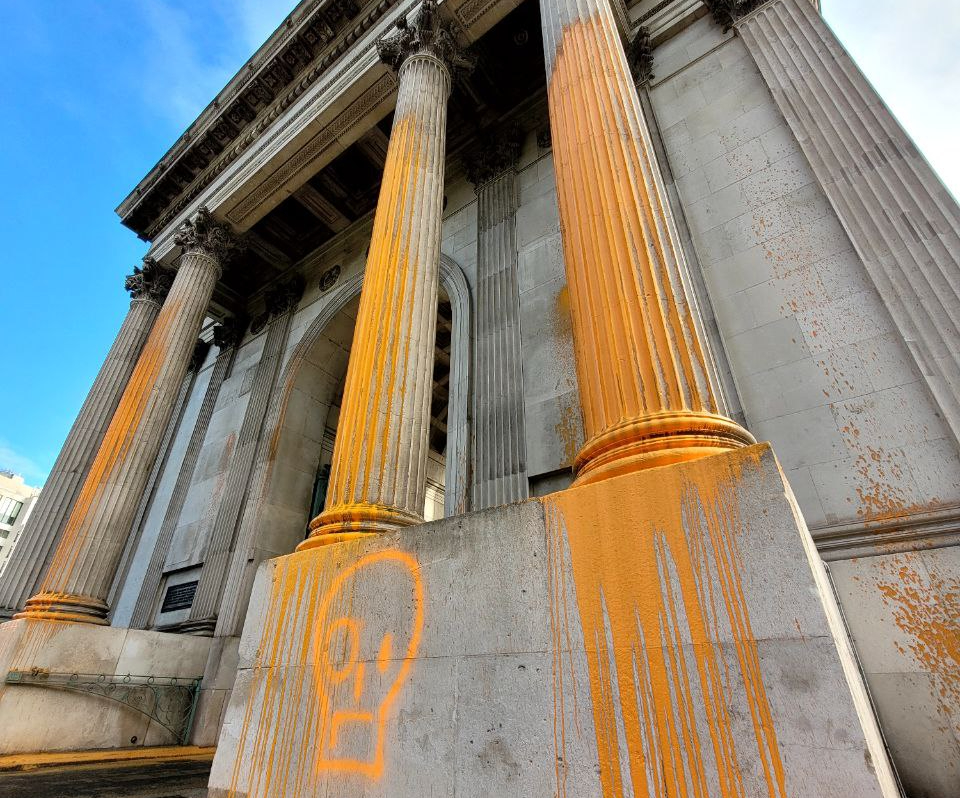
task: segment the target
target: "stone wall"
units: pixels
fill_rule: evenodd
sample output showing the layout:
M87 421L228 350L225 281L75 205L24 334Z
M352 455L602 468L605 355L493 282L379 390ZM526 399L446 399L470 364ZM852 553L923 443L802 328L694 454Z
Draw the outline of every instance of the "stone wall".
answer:
M891 750L909 796L947 797L960 790L957 749L960 702L952 677L960 667L956 646L956 609L950 603L960 587L958 548L892 552L941 545L956 537L955 505L960 497L960 466L956 443L870 279L742 41L704 17L655 50L652 104L731 366L748 428L761 440L771 440L815 538L829 542L830 570Z
M571 795L654 794L666 780L690 794L770 796L895 796L886 761L845 642L832 637L841 626L821 566L769 448L760 447L572 489L559 494L272 560L261 567L239 651L239 671L211 774L210 795L278 796Z

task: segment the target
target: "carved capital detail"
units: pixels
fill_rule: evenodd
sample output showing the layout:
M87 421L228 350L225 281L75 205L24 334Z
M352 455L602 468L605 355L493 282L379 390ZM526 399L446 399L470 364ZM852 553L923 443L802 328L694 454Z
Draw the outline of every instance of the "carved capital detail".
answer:
M214 326L213 331L213 341L220 351L224 351L238 345L242 339L246 325L244 319L237 317L227 317L220 323Z
M521 131L516 127L507 132L489 139L484 142L472 153L465 158L468 180L478 188L504 172L516 167L520 156L523 138Z
M704 0L717 23L723 27L724 32L730 30L739 19L762 5L767 0Z
M159 263L151 258L145 258L142 267L134 267L133 273L127 276L125 280L125 288L130 294L132 299L143 299L162 304L172 284L175 274L174 270Z
M380 60L398 72L405 61L413 55L428 54L442 61L454 79L472 71L477 59L459 46L449 26L441 22L435 0L423 0L419 9L410 20L402 18L396 22L397 33L380 40L376 44Z
M653 78L653 49L651 43L649 31L644 27L640 27L629 44L626 53L629 67L635 84L638 88Z
M206 207L201 207L194 218L183 223L175 237L175 243L183 249L184 254L191 252L201 252L215 258L222 267L241 247L240 243L229 227L215 220Z
M266 308L268 313L274 317L281 315L297 305L304 292L305 282L302 276L297 275L268 291L266 295Z

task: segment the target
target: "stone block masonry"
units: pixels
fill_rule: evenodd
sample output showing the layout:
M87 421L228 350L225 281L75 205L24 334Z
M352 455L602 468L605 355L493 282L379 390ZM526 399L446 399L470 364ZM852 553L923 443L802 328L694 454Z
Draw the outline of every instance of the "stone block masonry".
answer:
M818 557L774 456L764 445L588 484L540 499L273 559L259 571L241 644L238 676L220 739L210 782L210 796L329 796L518 795L603 796L682 794L704 796L895 796L895 786Z

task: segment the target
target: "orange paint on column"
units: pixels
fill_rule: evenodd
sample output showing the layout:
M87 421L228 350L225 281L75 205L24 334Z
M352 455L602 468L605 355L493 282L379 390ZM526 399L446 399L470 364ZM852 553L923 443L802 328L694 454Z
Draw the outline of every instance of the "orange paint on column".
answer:
M746 762L759 761L766 798L786 798L785 776L740 575L739 510L735 489L743 470L758 468L755 452L749 451L733 460L727 457L689 479L670 467L658 470L656 484L627 485L618 480L554 494L543 500L547 517L554 648L555 740L558 762L566 762L565 704L573 672L570 656L570 616L563 579L569 558L576 605L587 653L592 708L603 795L667 798L755 798L742 774ZM753 737L735 728L729 707L741 702L747 709ZM565 765L557 765L557 794L565 795Z
M581 4L541 1L548 47L555 46L548 83L553 149L580 390L587 440L575 463L580 484L636 470L699 458L754 443L751 435L721 413L714 375L703 346L678 239L670 215L643 116L611 12L605 0L588 0Z

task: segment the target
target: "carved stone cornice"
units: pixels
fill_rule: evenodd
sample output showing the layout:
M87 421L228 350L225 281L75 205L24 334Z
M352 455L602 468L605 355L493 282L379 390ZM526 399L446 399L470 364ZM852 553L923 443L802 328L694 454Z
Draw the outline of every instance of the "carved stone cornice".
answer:
M401 0L315 0L297 9L206 109L117 209L123 223L144 239L151 239L159 232L208 186L350 49L361 36Z
M396 23L397 32L377 42L377 50L381 60L398 72L406 61L414 55L426 54L435 57L445 65L453 79L470 72L475 67L476 59L459 46L449 26L441 21L435 0L423 0L420 7L410 20L402 17Z
M215 220L206 207L201 207L193 219L183 223L175 237L175 243L183 249L183 253L203 253L215 259L222 267L241 246L238 240L229 227Z
M523 138L519 129L512 129L504 133L490 137L475 150L464 158L467 171L468 180L479 190L481 186L503 173L516 167L520 156Z
M626 54L632 77L638 89L653 78L653 50L649 32L646 28L641 26L636 32L626 49Z
M704 0L717 23L723 27L724 32L729 31L740 18L750 13L763 4L767 0Z
M233 347L238 346L242 339L246 326L245 319L236 316L232 316L225 319L213 327L213 341L220 351L224 351Z
M268 291L265 298L267 312L274 318L296 307L303 294L305 286L304 278L300 275L295 276Z
M150 258L145 258L142 267L134 267L133 273L125 278L125 288L134 300L149 300L161 305L165 299L174 279L174 270L167 267Z

